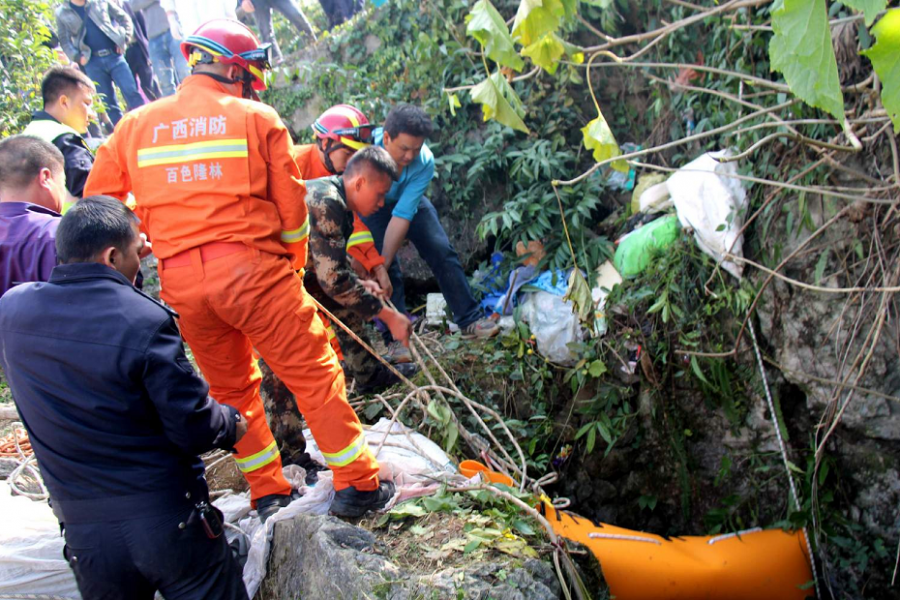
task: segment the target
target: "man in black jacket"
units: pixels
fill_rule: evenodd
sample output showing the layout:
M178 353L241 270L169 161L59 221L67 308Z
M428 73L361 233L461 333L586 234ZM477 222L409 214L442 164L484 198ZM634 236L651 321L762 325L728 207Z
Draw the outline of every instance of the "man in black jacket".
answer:
M133 213L116 199L92 196L77 203L63 218L56 234L57 253L62 264L54 269L49 282L21 284L0 298L0 361L29 436L66 539L65 554L84 599L152 599L157 589L168 599L247 599L239 568L222 534L221 513L210 507L201 454L214 448L231 449L247 430L239 412L208 397L208 385L195 374L185 354L173 312L132 287L144 245Z
M22 133L40 138L54 145L62 152L65 162L66 187L73 196L80 198L83 194L84 186L93 164L94 157L83 136L86 134L89 122L94 115L93 98L95 91L93 83L84 73L73 67L55 66L48 70L43 78L41 86L43 109L34 113L31 122Z

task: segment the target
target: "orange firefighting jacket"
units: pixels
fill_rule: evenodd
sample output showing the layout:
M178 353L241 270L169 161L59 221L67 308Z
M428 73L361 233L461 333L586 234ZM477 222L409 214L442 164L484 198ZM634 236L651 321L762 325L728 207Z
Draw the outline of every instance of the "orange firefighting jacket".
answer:
M161 260L210 242L238 242L275 255L291 255L294 269L304 268L307 259L308 217L305 201L305 186L291 152L293 144L287 130L274 109L261 103L232 96L219 82L202 74L186 78L176 94L127 113L117 126L112 137L100 147L85 189L85 195L106 194L124 200L129 191L133 192L142 229L153 242L154 254Z
M348 254L359 261L370 273L376 266L384 264L384 260L376 249L373 236L358 214L354 212L354 220L353 231L348 241L347 248ZM315 144L294 146L294 158L304 179L310 180L333 175L324 164L320 157Z

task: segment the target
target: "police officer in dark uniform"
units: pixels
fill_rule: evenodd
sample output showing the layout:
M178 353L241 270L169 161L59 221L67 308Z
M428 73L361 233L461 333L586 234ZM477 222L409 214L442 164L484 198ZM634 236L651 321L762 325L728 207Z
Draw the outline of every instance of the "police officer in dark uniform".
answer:
M65 554L84 599L152 599L158 589L168 600L209 598L246 600L240 569L225 540L220 512L210 505L201 454L214 448L231 449L247 430L239 412L208 397L208 385L196 375L186 357L173 312L133 287L144 245L134 214L117 199L97 196L81 200L62 218L55 241L61 265L54 268L49 282L21 284L0 298L0 361L29 436L66 539Z

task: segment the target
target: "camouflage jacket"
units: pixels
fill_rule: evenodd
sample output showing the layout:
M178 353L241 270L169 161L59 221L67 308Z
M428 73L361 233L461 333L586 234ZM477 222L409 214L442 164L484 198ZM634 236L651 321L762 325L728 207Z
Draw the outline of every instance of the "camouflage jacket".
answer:
M362 286L359 279L351 267L346 248L349 238L353 231L354 213L347 207L342 179L338 175L305 182L307 189L306 198L310 221L309 256L306 269L308 273L313 273L322 289L331 299L367 320L375 316L383 307L382 302Z

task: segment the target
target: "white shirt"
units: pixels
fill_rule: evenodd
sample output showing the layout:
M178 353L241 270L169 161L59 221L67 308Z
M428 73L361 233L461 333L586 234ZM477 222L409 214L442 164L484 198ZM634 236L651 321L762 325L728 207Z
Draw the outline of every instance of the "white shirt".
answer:
M213 19L220 18L237 19L234 0L160 0L160 4L169 15L173 38L181 39L195 32L201 25Z

